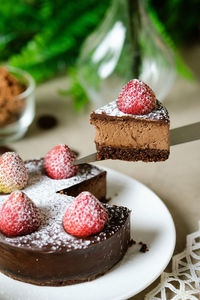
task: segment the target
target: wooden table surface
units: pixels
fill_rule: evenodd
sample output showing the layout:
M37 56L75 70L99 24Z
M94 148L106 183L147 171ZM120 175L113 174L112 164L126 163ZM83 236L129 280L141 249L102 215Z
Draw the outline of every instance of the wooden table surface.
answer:
M166 162L156 163L141 163L143 162L132 163L121 161L103 161L98 163L99 166L104 166L115 169L140 181L153 190L164 202L170 211L175 222L177 237L175 253L179 253L184 249L186 240L186 235L197 230L198 222L200 218L200 141L197 141L172 147L170 157ZM50 81L37 87L36 94L37 111L36 118L41 115L48 113L57 117L59 122L57 127L47 131L39 129L34 122L25 137L21 140L10 145L25 159L37 158L45 155L49 149L60 143L66 143L79 152L81 156L94 152L95 148L93 141L94 137L94 129L89 123L89 117L90 109L86 110L78 114L74 112L72 99L59 96L56 90L68 87L68 77L62 77ZM199 84L200 78L200 45L196 44L188 49L183 50L183 55L196 76L196 81L188 81L180 77L177 78L171 91L164 103L169 110L171 121L171 128L195 122L200 121L200 88ZM130 299L136 300L144 299L145 294L158 284L159 278L156 282L139 294ZM170 270L170 263L167 270Z

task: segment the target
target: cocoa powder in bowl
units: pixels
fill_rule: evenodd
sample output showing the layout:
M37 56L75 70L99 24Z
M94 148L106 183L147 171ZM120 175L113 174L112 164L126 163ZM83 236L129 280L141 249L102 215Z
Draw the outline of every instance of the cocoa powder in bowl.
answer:
M20 117L23 112L26 105L26 101L25 99L21 99L18 97L26 88L26 86L22 83L10 73L4 67L0 67L0 128L2 128L8 125L17 121Z

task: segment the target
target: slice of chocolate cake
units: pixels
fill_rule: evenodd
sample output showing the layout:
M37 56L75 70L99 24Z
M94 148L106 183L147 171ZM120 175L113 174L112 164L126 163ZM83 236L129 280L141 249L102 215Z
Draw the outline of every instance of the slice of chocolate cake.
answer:
M167 159L169 155L169 124L170 124L168 112L164 105L157 100L155 100L155 104L149 112L145 109L145 105L142 101L141 109L138 109L138 103L134 104L130 103L125 107L123 111L119 109L119 97L118 100L114 101L91 113L90 119L90 123L94 125L96 129L96 135L95 140L97 151L97 160L108 159L118 159L130 161L136 161L141 160L146 162L157 161L162 161ZM132 100L132 93L128 97L129 102ZM146 113L138 114L138 112L144 111ZM134 110L137 114L133 114Z
M76 237L67 233L64 229L63 224L63 217L68 206L74 198L68 195L75 195L82 191L87 190L94 193L97 198L101 199L105 199L106 194L105 177L107 173L92 165L80 165L78 173L71 178L58 180L52 179L44 173L43 159L25 162L29 178L28 185L22 190L35 204L39 208L41 216L41 222L40 226L35 232L21 236L13 237L9 237L0 231L0 271L12 278L26 282L41 285L59 286L92 280L108 271L113 266L123 257L130 243L130 212L128 208L108 205L104 204L108 214L108 220L102 231L87 237ZM0 207L9 196L0 194Z

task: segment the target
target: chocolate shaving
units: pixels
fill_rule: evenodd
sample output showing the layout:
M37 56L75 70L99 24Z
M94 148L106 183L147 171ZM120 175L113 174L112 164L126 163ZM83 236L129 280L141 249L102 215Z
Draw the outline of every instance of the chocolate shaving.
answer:
M136 241L132 239L131 239L129 243L129 247L130 247L136 244Z
M142 243L144 242L139 242L139 245L141 245L140 252L145 253L148 251L149 251L149 249L147 245L148 244Z

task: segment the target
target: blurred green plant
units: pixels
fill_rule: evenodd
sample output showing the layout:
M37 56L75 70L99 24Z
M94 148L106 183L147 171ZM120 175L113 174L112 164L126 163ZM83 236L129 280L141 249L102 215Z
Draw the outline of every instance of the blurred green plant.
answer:
M176 69L179 75L180 75L188 79L189 80L194 80L194 77L192 73L185 63L184 62L177 49L177 47L175 43L169 34L168 34L166 29L164 25L159 19L157 14L155 10L149 5L149 15L151 19L151 20L158 31L161 35L163 39L170 48L173 49L175 61ZM150 3L151 0L149 0Z
M66 66L73 65L78 55L82 42L86 37L101 21L110 2L106 0L96 1L98 0L79 0L75 1L71 0L17 0L7 0L9 1L0 0L0 61L7 61L11 65L25 69L33 75L37 82L50 78L58 72L66 70ZM183 0L168 0L162 1L162 6L159 0L148 0L153 19L157 24L164 36L170 37L170 40L174 40L176 46L194 36L198 32L199 16L199 0L193 0L189 1ZM181 71L186 72L183 66ZM162 22L158 21L157 15Z
M80 1L74 1L70 0L66 1L60 0L55 1L51 0L22 0L18 1L12 0L6 1L0 0L0 61L8 60L8 64L25 69L32 74L37 81L41 81L53 76L56 72L65 70L67 65L73 64L79 52L80 47L83 40L102 18L107 7L107 1L105 0L98 2L94 0Z
M80 83L78 79L77 73L77 69L75 67L71 67L69 68L68 69L68 76L70 77L70 81L69 88L66 90L60 90L58 91L61 96L70 97L70 98L73 97L74 103L74 107L75 111L80 111L84 105L88 104L89 100L87 95L85 91Z
M168 32L176 45L179 45L183 43L186 43L192 39L196 38L199 34L199 30L200 20L199 16L200 8L200 0L162 0L164 1L156 0L146 0L149 1L149 6L154 9L158 16L160 21L164 24L166 32Z

